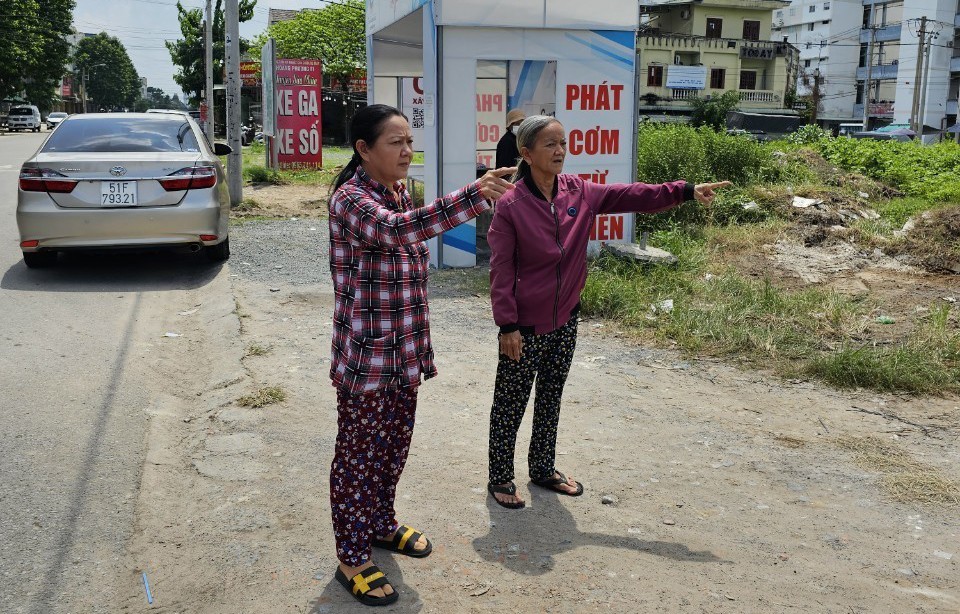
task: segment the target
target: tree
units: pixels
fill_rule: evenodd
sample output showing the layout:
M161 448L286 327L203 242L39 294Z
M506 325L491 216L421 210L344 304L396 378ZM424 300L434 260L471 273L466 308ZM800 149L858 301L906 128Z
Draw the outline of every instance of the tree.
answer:
M101 32L95 36L82 39L78 44L74 56L75 69L78 75L87 74L85 95L92 99L97 108L116 109L133 107L140 96L140 78L122 43L116 38Z
M185 108L176 93L172 96L165 94L162 88L146 87L146 96L138 100L134 106L135 110L141 112L150 109L163 109L184 110Z
M166 44L172 60L179 69L174 79L187 95L192 105L197 105L201 101L205 87L204 14L202 9L187 9L178 1L177 6L181 32L184 38ZM225 52L225 27L222 0L216 0L213 12L213 72L215 84L223 83L222 75ZM257 0L239 0L239 22L245 22L252 19ZM241 37L240 42L241 53L245 53L250 43Z
M63 75L69 52L69 45L65 37L72 32L71 25L74 0L0 0L0 13L3 25L3 34L0 38L0 99L25 91L28 100L47 109L55 87Z
M736 110L739 105L739 95L738 91L730 90L719 96L715 96L708 100L698 97L691 99L693 110L691 117L691 123L695 126L707 125L718 131L725 129L728 112Z

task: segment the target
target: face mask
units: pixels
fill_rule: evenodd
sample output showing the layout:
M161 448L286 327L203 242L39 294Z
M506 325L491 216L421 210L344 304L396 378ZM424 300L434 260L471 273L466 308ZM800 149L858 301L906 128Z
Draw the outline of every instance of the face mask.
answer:
M519 130L519 125L515 125L510 128L510 130L515 134L517 134Z

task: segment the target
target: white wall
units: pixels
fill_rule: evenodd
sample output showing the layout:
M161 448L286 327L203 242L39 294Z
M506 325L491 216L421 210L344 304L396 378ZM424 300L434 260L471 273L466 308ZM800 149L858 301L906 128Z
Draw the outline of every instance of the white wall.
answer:
M918 46L918 38L913 33L917 29L908 27L907 22L925 15L930 20L953 23L957 8L957 0L913 0L904 4L903 13L904 26L902 27L894 122L899 123L909 123L915 85L915 74ZM931 47L930 64L926 97L926 106L922 114L923 123L935 127L940 127L945 116L950 78L950 58L953 50L945 46L953 37L953 29L945 28L940 31L940 37L934 41L935 45Z

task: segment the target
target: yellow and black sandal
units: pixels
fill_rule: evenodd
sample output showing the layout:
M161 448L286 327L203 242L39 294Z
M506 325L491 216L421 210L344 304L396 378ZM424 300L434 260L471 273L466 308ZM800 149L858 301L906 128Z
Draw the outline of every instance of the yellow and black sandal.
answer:
M367 594L371 591L390 584L381 570L375 564L349 579L338 566L335 576L338 582L352 594L355 599L368 606L385 606L395 603L400 596L395 587L393 593L380 597L375 597Z
M432 551L432 543L427 539L427 546L422 550L416 550L415 545L423 534L415 529L406 525L400 525L391 540L373 539L372 546L416 558L422 558L428 556Z

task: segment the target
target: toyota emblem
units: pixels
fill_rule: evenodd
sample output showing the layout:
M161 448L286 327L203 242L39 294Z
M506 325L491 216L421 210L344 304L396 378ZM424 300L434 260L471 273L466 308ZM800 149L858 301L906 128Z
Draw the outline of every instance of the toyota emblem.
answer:
M111 175L119 177L125 175L127 171L124 167L120 166L115 166L109 170Z

